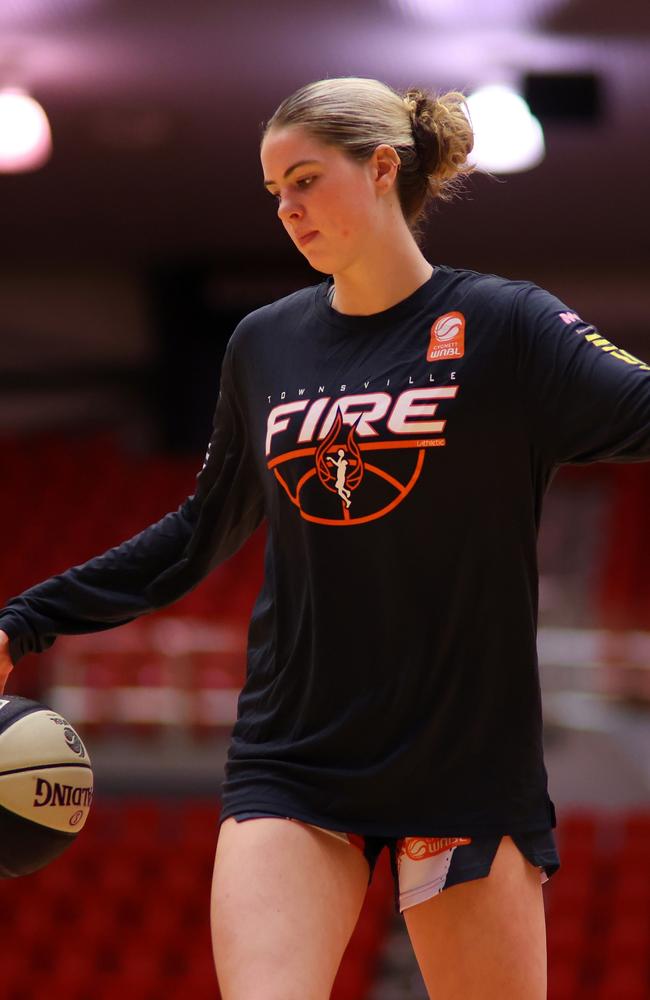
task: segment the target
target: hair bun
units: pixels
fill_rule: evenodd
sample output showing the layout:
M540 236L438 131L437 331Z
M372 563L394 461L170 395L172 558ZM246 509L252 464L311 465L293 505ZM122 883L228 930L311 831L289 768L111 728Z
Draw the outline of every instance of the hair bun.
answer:
M452 91L442 95L434 95L415 87L409 89L404 96L403 100L409 112L415 147L424 173L429 176L435 174L438 181L443 183L454 179L458 174L471 172L467 158L473 147L473 132L469 119L464 110L466 103L465 95L460 92Z
M412 88L406 92L403 100L408 110L411 120L411 128L417 153L424 173L428 175L434 173L439 166L440 158L440 151L439 134L436 119L436 108L437 100L432 98L425 92L418 88Z

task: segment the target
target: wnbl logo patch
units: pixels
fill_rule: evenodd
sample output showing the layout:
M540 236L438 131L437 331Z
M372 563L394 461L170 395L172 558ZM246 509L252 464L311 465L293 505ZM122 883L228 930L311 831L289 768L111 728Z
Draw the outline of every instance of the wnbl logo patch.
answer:
M462 312L452 311L442 315L435 320L431 328L430 341L426 359L431 362L441 360L451 360L464 357L465 348L465 318Z

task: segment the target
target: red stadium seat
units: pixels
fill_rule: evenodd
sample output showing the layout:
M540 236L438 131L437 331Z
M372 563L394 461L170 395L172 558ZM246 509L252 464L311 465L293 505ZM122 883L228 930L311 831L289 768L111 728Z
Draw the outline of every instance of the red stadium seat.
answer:
M647 960L628 964L622 963L613 968L608 969L595 991L593 1000L647 1000L650 993L650 977L648 973L648 964Z
M168 822L168 810L160 800L139 798L125 801L123 807L123 827L127 836L131 836L135 832L140 833L144 830L153 838L157 837Z
M624 869L617 871L611 889L611 906L614 914L633 914L638 918L643 914L650 914L650 882L647 871L630 870Z
M56 981L56 991L60 990L62 995L80 1000L86 994L97 975L97 967L93 957L87 950L82 950L77 946L73 948L62 949L59 953L55 969L52 974L51 981Z
M650 843L650 809L639 809L637 810L629 810L625 816L623 824L624 834L627 843L636 842L645 844L646 848Z
M561 853L562 868L554 875L549 884L549 907L550 913L570 913L574 920L588 912L598 891L597 886L593 881L591 869L572 870L565 861Z
M365 996L372 980L372 970L362 962L355 961L350 957L344 956L334 982L331 994L331 1000L359 1000Z
M563 963L577 962L581 961L589 945L589 933L587 925L583 917L575 916L569 912L558 914L548 921L547 932L548 953L553 955L553 960Z
M558 838L570 842L574 840L591 841L595 839L599 822L599 816L594 810L586 808L573 808L560 816L556 831Z
M572 959L561 959L553 954L550 958L548 972L548 1000L581 1000L582 994L580 988L580 966Z
M644 912L636 915L628 910L616 913L607 933L604 945L604 951L607 961L614 966L618 960L640 961L649 956L650 930L650 909L646 908Z

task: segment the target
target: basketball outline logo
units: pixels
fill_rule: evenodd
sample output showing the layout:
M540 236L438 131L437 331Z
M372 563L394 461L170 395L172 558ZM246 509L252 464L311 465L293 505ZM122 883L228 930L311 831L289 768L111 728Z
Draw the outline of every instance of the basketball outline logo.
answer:
M332 414L332 425L325 439L316 447L296 448L267 459L267 469L272 472L294 506L298 508L302 518L313 523L335 526L347 526L368 523L386 515L399 505L411 491L420 477L427 448L446 446L446 438L441 436L360 442L354 433L355 427L364 414L356 414L346 442L351 459L345 459L346 449L334 441L344 422L342 411L336 406ZM367 473L385 481L395 492L396 496L378 509L366 514L354 516L349 513L352 490L357 488ZM301 498L302 489L316 476L326 489L339 495L342 509L341 517L323 516L309 513L304 507ZM396 449L414 449L418 452L407 482L403 482L386 470L362 458L362 453L375 450L390 451ZM293 490L280 470L283 464L318 455L310 466L300 477ZM447 386L429 390L437 398L455 398L459 386ZM442 430L447 421L435 421L436 430ZM333 475L329 464L337 468L338 475ZM338 455L328 464L329 453ZM432 423L430 433L435 433Z

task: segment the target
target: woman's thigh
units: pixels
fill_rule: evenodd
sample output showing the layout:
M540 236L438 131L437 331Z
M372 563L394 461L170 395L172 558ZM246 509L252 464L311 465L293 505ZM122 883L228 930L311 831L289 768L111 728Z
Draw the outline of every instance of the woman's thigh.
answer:
M358 919L367 888L369 865L359 849L299 821L280 818L257 818L239 822L230 816L222 823L217 844L212 887L211 918L213 948L217 976L223 1000L327 1000L342 957Z
M546 933L544 908L539 870L526 859L509 836L503 836L488 876L452 886L420 904L405 909L403 913L411 942L430 997L436 1000L545 1000L547 976Z

